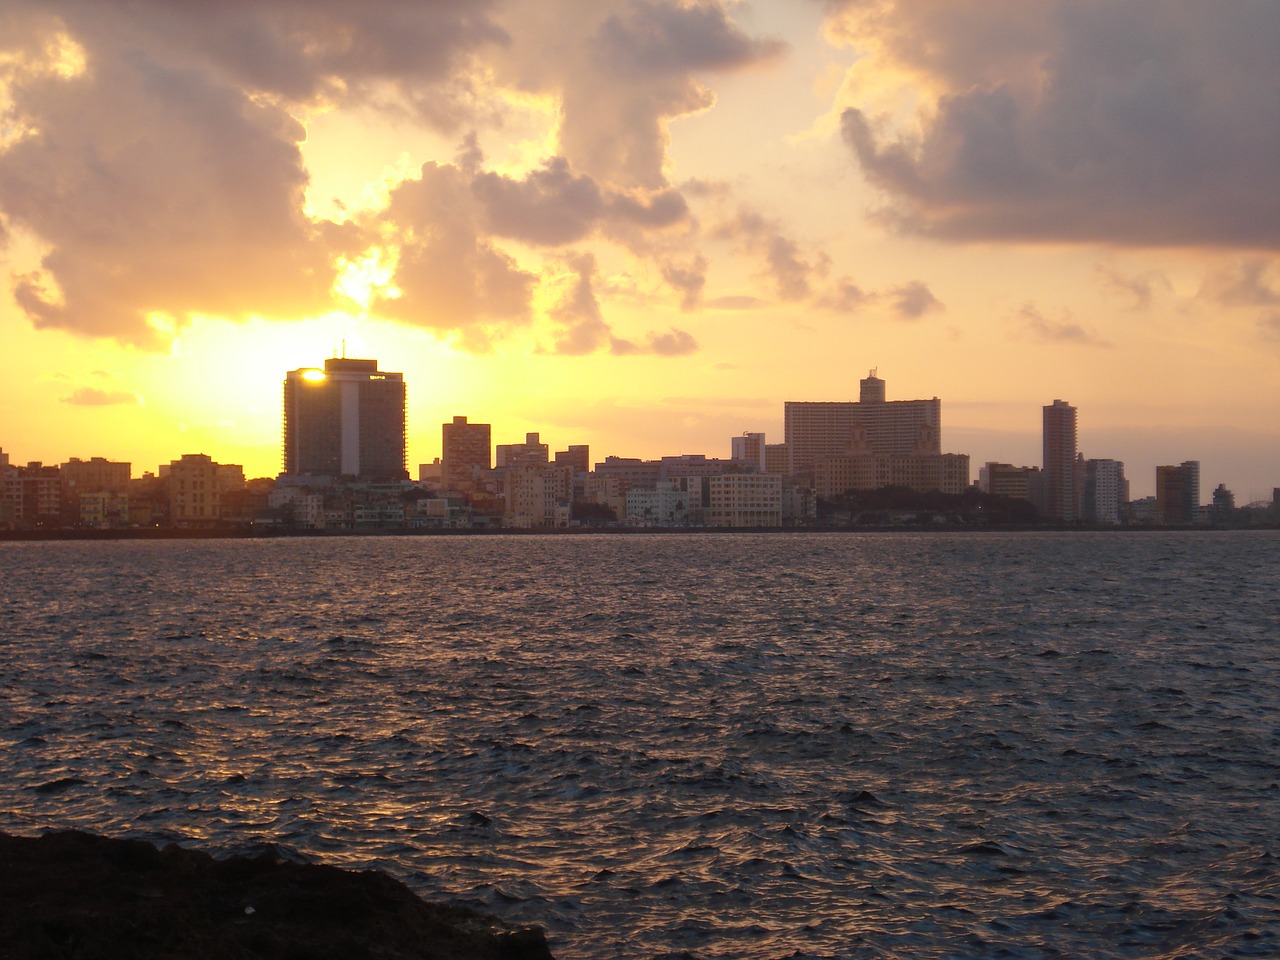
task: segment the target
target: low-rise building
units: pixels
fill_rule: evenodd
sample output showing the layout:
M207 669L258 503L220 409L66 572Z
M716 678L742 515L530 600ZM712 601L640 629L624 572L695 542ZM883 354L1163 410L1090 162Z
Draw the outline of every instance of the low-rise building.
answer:
M516 528L533 528L567 526L570 520L573 488L573 466L566 464L557 464L535 461L507 465L505 480L505 503L503 520L504 526Z
M161 475L166 478L168 487L169 521L176 526L213 524L222 519L222 497L224 493L245 487L243 466L215 463L210 456L202 454L186 454L161 469Z
M706 512L706 524L715 527L776 527L782 525L782 477L776 475L742 473L708 477L708 493L709 505Z
M901 486L917 492L939 491L950 494L962 494L969 484L969 456L964 454L942 454L926 453L893 455L887 454L863 453L819 458L814 464L814 486L819 497L831 497L851 491L874 490L889 486Z

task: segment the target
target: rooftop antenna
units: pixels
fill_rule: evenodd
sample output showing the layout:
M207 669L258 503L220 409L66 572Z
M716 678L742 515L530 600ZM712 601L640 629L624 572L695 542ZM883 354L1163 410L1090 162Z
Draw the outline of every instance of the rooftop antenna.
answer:
M870 378L875 379L877 378L878 367L870 369Z
M342 344L342 359L346 360L346 347L345 338L343 338L341 342Z

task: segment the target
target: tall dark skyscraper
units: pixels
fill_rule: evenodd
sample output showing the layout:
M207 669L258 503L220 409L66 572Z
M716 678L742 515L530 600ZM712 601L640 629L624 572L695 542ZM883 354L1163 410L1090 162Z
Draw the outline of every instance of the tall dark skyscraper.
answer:
M379 371L376 360L332 358L325 361L324 369L304 368L287 372L284 384L284 473L307 474L370 479L405 479L405 387L402 374Z
M1077 496L1075 477L1077 448L1077 409L1065 401L1055 399L1053 404L1043 407L1043 469L1046 517L1070 522L1078 519Z

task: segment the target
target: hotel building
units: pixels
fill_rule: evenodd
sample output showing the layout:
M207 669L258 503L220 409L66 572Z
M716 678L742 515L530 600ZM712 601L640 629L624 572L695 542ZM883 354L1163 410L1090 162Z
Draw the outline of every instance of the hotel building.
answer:
M324 369L304 368L288 372L284 385L284 474L407 480L405 452L405 387L402 374L379 371L376 360L333 358L325 360Z
M917 455L923 453L940 454L941 404L940 399L892 401L885 400L885 382L872 374L860 381L860 402L785 402L784 407L784 430L789 462L787 472L792 475L813 470L819 459L849 455L854 441L866 441L865 453L882 456Z

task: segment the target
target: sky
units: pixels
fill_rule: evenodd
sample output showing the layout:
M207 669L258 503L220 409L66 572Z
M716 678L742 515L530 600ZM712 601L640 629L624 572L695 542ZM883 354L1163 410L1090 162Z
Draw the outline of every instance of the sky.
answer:
M942 398L942 448L973 460L1039 465L1042 407L1062 398L1079 408L1079 447L1086 457L1123 459L1134 497L1153 494L1155 465L1200 460L1203 501L1223 482L1243 505L1280 487L1280 140L1280 5L1270 0L709 0L431 0L137 0L0 0L0 331L7 358L0 380L0 447L17 463L97 456L132 462L135 476L191 452L271 477L281 466L281 390L285 372L340 355L375 359L407 380L409 470L440 455L441 424L459 415L491 424L494 443L514 443L536 430L553 450L589 443L593 459L699 453L727 458L732 437L751 430L781 443L784 400L857 400L859 379L876 369L891 399Z

